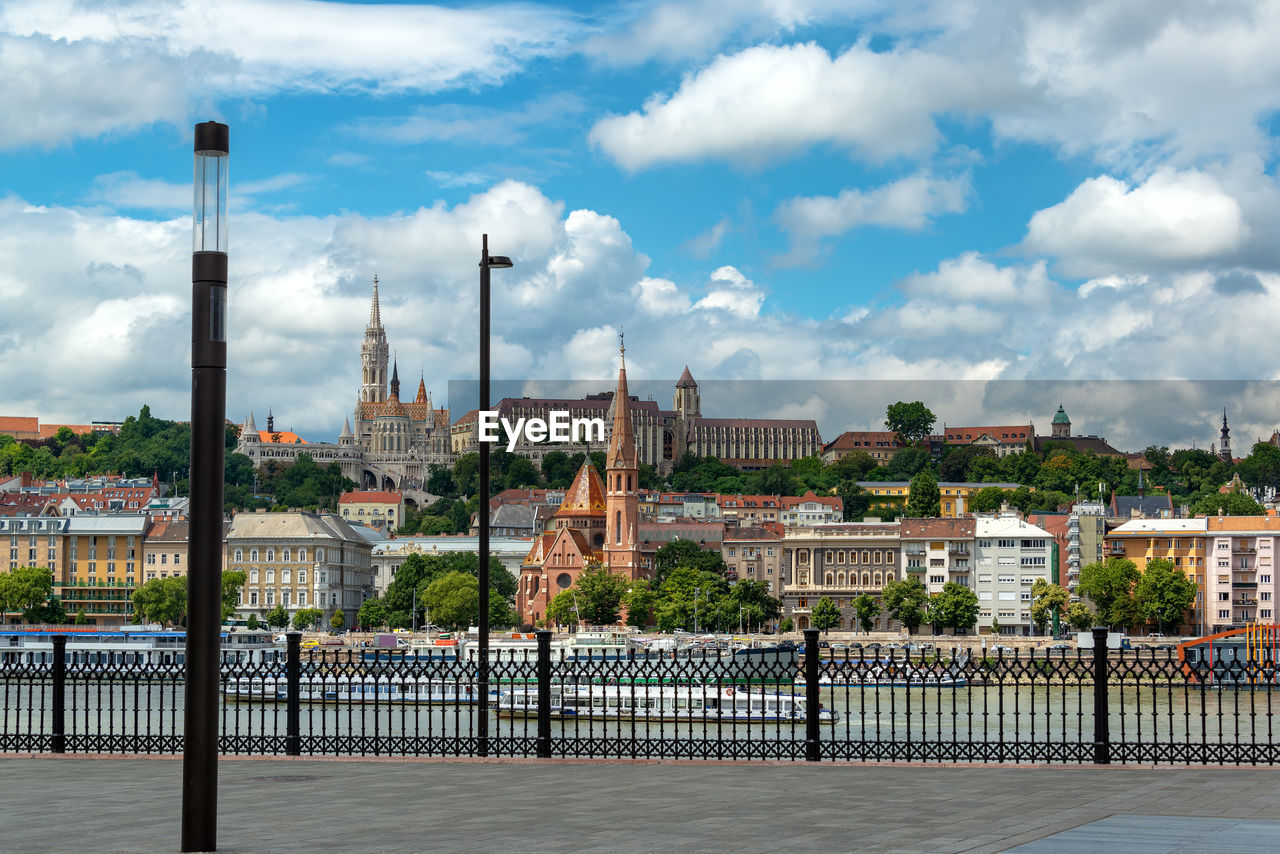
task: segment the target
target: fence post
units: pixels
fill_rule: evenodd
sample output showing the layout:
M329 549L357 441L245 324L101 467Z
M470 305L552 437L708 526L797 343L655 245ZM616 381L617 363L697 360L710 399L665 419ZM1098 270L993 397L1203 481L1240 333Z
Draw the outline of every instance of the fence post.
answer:
M67 637L63 635L55 635L52 639L53 647L52 718L51 749L52 753L65 753L65 695L66 653Z
M806 761L815 762L820 761L819 690L820 661L818 647L819 629L807 629L803 631L805 648L806 710Z
M1109 632L1108 627L1093 627L1092 632L1094 645L1093 650L1094 690L1094 764L1110 764L1108 684L1109 673L1107 644Z
M537 680L537 723L536 754L537 758L551 758L551 753L551 703L550 699L551 665L550 644L552 632L546 630L535 631L537 646L536 676Z
M292 631L287 633L287 650L286 673L287 690L286 703L286 727L285 754L291 756L299 756L301 751L300 726L300 651L301 631Z

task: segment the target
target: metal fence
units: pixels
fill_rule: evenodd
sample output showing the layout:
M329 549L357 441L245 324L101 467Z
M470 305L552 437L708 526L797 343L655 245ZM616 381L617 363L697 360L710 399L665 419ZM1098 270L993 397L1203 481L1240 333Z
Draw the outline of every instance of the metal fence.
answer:
M732 655L713 652L552 661L548 632L539 634L538 649L490 665L487 684L478 683L475 665L459 661L419 660L408 652L300 651L297 635L291 635L284 661L257 664L225 657L221 671L220 749L225 754L475 756L970 762L1275 764L1280 757L1273 701L1278 681L1274 659L1184 666L1173 651L1109 651L1099 630L1093 650L1038 650L1028 655L974 651L841 650L833 657L823 655L817 631L808 631L799 650ZM182 665L68 661L65 638L55 638L54 651L29 664L0 666L0 752L179 753L183 748L184 675Z

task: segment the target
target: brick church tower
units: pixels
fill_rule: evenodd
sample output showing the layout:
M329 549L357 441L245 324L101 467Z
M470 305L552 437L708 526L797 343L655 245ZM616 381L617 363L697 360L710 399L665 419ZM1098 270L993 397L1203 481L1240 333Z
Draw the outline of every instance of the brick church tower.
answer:
M625 366L625 345L620 345L620 353L622 358L614 401L614 417L611 437L606 459L606 522L605 561L611 572L633 579L641 577L641 564L637 530L638 512L639 464L635 444Z

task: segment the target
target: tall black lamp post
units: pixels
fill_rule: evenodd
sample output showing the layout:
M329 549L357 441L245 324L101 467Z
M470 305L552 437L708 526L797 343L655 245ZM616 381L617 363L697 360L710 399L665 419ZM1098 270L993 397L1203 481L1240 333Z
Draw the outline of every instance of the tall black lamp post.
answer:
M478 560L479 607L478 672L478 689L481 702L485 706L478 717L478 755L488 756L489 628L489 590L490 522L488 509L490 444L481 440L480 447L478 519L479 523ZM490 256L486 233L482 237L482 253L480 262L479 399L477 408L482 411L489 409L490 393L490 270L496 268L509 268L514 265L507 256Z
M192 335L191 440L188 581L181 848L183 852L216 850L217 808L218 705L221 604L221 563L225 442L227 261L227 209L229 129L224 123L208 122L194 125L194 211Z

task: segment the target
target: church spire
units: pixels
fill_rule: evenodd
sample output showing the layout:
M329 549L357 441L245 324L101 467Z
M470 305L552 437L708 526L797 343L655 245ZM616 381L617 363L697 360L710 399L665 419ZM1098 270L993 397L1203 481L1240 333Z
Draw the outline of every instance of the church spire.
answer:
M381 329L382 325L380 317L380 309L378 285L379 281L378 276L375 274L373 278L373 289L368 328L372 330L376 330Z
M399 399L399 391L400 383L398 377L398 359L393 362L393 366L392 377L390 383L390 394L392 398Z
M429 398L425 386L425 378L423 374L420 378L420 383L416 398L414 402L420 404L429 404Z
M1219 458L1229 463L1232 461L1232 453L1230 449L1229 430L1227 416L1227 410L1224 406L1222 425L1220 432L1221 445L1218 449L1218 454Z
M625 363L625 341L620 333L620 364L617 387L613 398L613 422L606 462L605 490L606 494L606 562L611 572L633 580L640 577L641 563L636 534L638 511L639 466L633 428Z
M625 340L620 332L620 365L617 388L614 395L612 432L606 460L607 468L634 469L638 467L635 452L635 440L631 414L625 364Z

